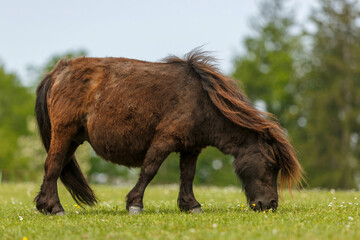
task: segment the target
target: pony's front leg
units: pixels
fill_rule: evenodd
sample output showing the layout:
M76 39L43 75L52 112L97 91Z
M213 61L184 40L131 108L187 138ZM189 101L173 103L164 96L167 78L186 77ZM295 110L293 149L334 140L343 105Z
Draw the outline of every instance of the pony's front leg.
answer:
M194 152L180 152L180 178L181 182L180 185L180 189L178 199L178 204L181 211L189 211L192 213L202 213L203 211L199 202L195 198L193 191L193 180L195 175L196 169L196 162L200 151L195 150Z
M126 208L130 214L138 214L142 212L143 206L143 198L144 192L147 186L154 177L163 162L166 158L175 148L175 142L172 138L163 136L155 138L159 140L157 140L152 143L146 154L146 156L142 165L140 173L139 178L134 188L130 191L126 197Z

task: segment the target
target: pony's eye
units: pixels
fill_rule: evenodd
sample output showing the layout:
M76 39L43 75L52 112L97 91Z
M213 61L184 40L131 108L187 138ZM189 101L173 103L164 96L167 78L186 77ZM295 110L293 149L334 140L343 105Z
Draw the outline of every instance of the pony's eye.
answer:
M277 166L275 166L277 165L269 161L267 161L266 164L267 168L272 169L272 170L276 169Z

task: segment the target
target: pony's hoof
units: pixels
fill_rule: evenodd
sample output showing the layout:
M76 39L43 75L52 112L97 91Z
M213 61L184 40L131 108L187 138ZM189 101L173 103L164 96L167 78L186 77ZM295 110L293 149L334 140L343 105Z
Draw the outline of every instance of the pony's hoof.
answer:
M129 214L132 215L138 215L143 212L143 209L141 207L135 206L130 206L129 209Z
M61 212L58 212L54 215L60 216L64 216L65 214L65 212L63 211L59 211Z
M201 207L197 207L195 208L194 208L188 211L192 214L200 214L204 213L204 212Z

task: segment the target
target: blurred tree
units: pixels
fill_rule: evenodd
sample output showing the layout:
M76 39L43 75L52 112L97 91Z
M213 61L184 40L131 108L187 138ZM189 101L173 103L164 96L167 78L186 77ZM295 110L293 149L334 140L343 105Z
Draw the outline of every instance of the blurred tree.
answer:
M284 6L284 0L276 0L274 1L265 1L261 2L259 16L253 19L252 24L255 32L254 36L248 37L244 40L245 49L245 53L235 59L235 70L232 76L242 82L249 97L257 106L263 110L267 110L277 116L282 123L289 125L289 113L297 113L295 102L296 91L295 86L296 73L295 66L295 60L301 49L300 36L292 33L295 26L292 12L287 12Z
M7 73L3 65L0 65L0 147L0 171L2 171L4 180L14 179L16 174L22 175L21 170L26 169L27 163L21 159L16 159L15 154L17 147L17 140L19 136L29 134L26 123L27 116L33 113L32 112L34 101L33 96L29 93L27 88L22 86L17 76L12 73Z
M308 162L308 168L309 180L320 186L349 188L360 187L360 145L359 141L360 127L360 46L359 42L360 36L360 13L359 2L354 0L320 0L320 7L312 13L311 21L316 28L315 32L309 34L313 44L310 62L310 72L305 76L302 86L306 94L306 105L306 130L310 139L304 147L308 157L313 160Z

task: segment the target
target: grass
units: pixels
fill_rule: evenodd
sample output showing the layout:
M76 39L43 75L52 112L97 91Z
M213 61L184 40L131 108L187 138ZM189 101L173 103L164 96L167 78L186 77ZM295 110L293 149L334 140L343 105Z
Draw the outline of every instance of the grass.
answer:
M176 204L178 189L177 185L153 186L148 187L144 199L144 213L137 216L129 216L125 208L125 203L124 199L131 186L93 186L100 200L98 205L91 208L87 207L83 208L77 206L63 187L59 187L61 201L68 215L58 216L42 215L35 210L32 200L38 190L39 186L34 184L27 183L23 184L0 184L0 239L69 239L73 240L80 239L360 239L360 192L352 191L336 191L313 190L293 191L294 200L285 190L277 212L254 212L247 207L246 200L240 188L230 187L223 188L195 186L195 193L205 212L204 214L191 214L180 212Z

